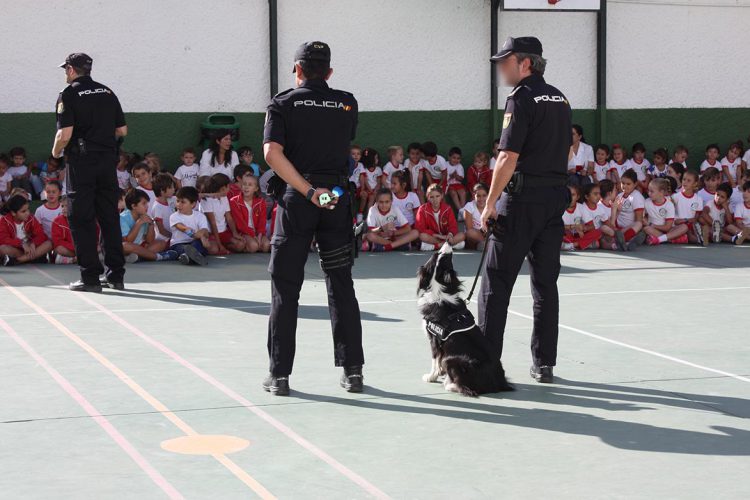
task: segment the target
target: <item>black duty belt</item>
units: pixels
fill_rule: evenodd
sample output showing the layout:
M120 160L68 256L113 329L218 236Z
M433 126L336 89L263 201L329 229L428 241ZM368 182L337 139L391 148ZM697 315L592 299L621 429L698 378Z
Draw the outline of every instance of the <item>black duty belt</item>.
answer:
M348 187L349 180L346 175L328 174L306 173L302 175L307 181L314 185L326 185L339 186L345 189Z

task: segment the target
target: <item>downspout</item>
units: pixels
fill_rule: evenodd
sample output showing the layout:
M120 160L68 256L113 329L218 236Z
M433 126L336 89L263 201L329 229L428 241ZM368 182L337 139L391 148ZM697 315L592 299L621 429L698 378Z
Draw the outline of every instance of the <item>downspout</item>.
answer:
M270 76L270 93L271 97L275 96L278 92L278 54L277 25L277 0L269 0L269 54Z
M607 77L606 66L607 62L606 58L607 52L607 0L602 0L597 16L597 124L598 126L597 135L599 143L606 143L607 139L607 104L606 93Z
M491 141L493 141L499 137L498 122L498 97L497 72L494 63L490 63L490 121L491 119L490 129L492 134ZM490 56L495 55L498 50L498 13L500 6L500 0L491 0L490 33Z

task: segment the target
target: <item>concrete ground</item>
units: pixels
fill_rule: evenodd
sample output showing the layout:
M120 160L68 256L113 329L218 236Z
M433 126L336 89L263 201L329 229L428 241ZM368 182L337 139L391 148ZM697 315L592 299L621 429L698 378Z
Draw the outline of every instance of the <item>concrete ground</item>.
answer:
M75 279L76 269L69 266L14 267L0 270L0 402L0 498L369 498L750 498L750 350L749 346L750 247L715 246L708 248L662 246L624 254L601 252L565 253L561 278L560 352L556 385L540 386L528 378L531 301L526 267L519 276L510 310L503 361L517 392L471 399L443 392L442 387L420 381L429 366L429 350L415 307L415 268L426 260L426 254L366 254L359 258L354 269L364 328L366 393L350 395L338 387L339 370L334 368L324 285L316 258L310 257L301 301L297 356L290 398L271 397L259 386L267 370L266 325L270 294L265 255L215 258L203 269L169 263L135 264L128 268L126 293L107 291L101 295L73 294L61 285ZM468 288L480 255L459 252L454 261Z

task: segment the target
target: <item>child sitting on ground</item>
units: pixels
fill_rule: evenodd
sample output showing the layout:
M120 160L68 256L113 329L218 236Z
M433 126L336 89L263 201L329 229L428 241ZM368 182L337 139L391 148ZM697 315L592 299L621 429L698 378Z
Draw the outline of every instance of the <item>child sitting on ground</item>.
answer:
M54 264L74 264L77 262L74 243L67 216L67 202L63 199L61 202L61 213L54 220L52 224L51 237L53 246L54 260ZM97 241L99 230L98 225L97 228Z
M668 167L667 163L668 157L668 152L663 148L658 148L653 154L653 163L647 171L647 180L649 181L655 178L663 178L668 176Z
M643 222L643 214L645 207L645 200L642 194L636 189L637 183L637 175L632 170L628 170L623 173L621 180L621 192L617 197L614 204L610 221L616 229L615 238L618 249L622 251L630 251L645 241L646 235L642 232Z
M400 210L412 228L416 220L416 213L419 208L420 204L418 196L413 192L407 191L408 183L408 174L404 171L401 171L392 173L391 180L391 189L393 193L393 206Z
M186 265L190 264L207 265L206 253L218 253L217 244L209 240L209 229L208 222L204 214L195 209L199 199L199 193L194 187L186 186L176 191L176 211L170 215L169 223L171 231L170 249L177 253L179 262Z
M630 167L628 163L626 154L624 148L618 144L614 144L612 148L612 159L610 162L610 171L612 176L612 180L616 183L618 183L624 172Z
M9 199L13 180L12 175L8 171L10 160L4 155L0 155L0 208L4 202Z
M250 167L252 175L256 177L260 177L260 168L258 164L254 163L254 153L251 147L247 146L242 146L236 150L239 158L240 164Z
M357 168L353 175L359 179L357 194L360 200L359 211L357 215L357 222L361 222L364 218L364 214L369 212L370 207L375 203L375 195L381 183L382 169L377 165L378 157L377 151L369 147L362 150L362 166Z
M491 185L492 177L492 171L489 167L489 155L485 152L480 152L475 153L473 163L469 168L467 174L467 188L470 193L474 193L474 188L476 184L481 183L487 186Z
M183 149L181 156L182 166L178 167L174 175L177 189L184 187L195 187L199 172L199 165L195 163L196 159L196 154L194 149L190 147Z
M721 161L721 167L723 174L723 178L724 182L729 182L732 187L739 186L741 185L741 160L740 156L741 152L741 147L737 144L732 144L729 148L725 157Z
M609 224L611 216L611 204L615 194L614 183L608 180L605 180L598 184L587 184L581 187L582 202L581 207L584 213L584 220L591 219L593 228L601 232L601 236L599 242L599 248L610 250L617 250L614 238L615 231ZM605 190L606 201L602 196L602 192Z
M258 178L252 175L245 175L242 179L242 193L230 199L230 210L237 229L245 241L245 251L249 253L261 252L265 253L270 252L270 241L266 235L266 221L267 209L265 201L260 195Z
M171 215L175 210L175 202L174 198L175 190L175 182L169 174L161 173L155 177L153 184L153 190L155 195L155 199L150 205L148 215L154 220L156 240L169 242L171 236L170 219Z
M235 197L242 194L242 187L243 179L247 176L253 176L253 169L249 166L241 163L234 167L233 171L234 181L229 185L227 195L228 201Z
M687 225L674 226L675 216L675 207L671 200L670 195L671 191L669 182L665 179L659 179L654 179L649 183L648 191L649 198L645 201L645 211L647 219L644 226L644 231L647 235L646 243L649 245L657 245L668 242L677 241L684 236L687 231Z
M421 243L420 250L429 251L438 250L447 241L454 249L463 249L465 245L465 233L459 232L457 222L451 208L443 200L443 192L438 184L434 183L427 188L427 202L418 209L415 227L419 232L419 236Z
M572 185L569 188L571 196L571 200L570 204L564 212L562 216L564 227L564 234L561 249L569 251L577 249L582 250L589 248L599 248L599 242L602 234L600 230L594 228L593 218L589 212L579 203L582 199L580 186Z
M123 249L126 263L134 263L140 260L157 261L177 259L177 253L167 249L168 242L155 240L154 220L148 216L149 200L146 193L138 189L133 189L126 196L126 210L120 214L120 224L123 243Z
M219 255L226 255L232 252L241 253L245 251L246 242L236 228L227 197L230 181L228 177L220 172L212 175L206 188L209 192L201 198L200 209L207 217L211 234L211 239L217 243L217 251Z
M130 171L128 169L130 159L128 155L125 151L119 151L118 162L116 166L116 174L118 183L118 187L122 190L129 190L132 186L131 182L132 180Z
M156 199L153 189L153 185L152 182L153 178L148 164L144 162L139 162L132 167L132 174L137 183L137 189L147 194L150 204Z
M689 171L684 173L682 181L682 190L672 195L672 200L675 206L675 226L687 225L687 241L677 239L672 242L677 243L697 243L701 245L708 242L709 234L709 228L701 226L697 221L698 217L703 213L703 199L696 194L696 190L698 186L698 176L695 172ZM681 168L681 164L671 164L670 168L676 166Z
M610 150L606 144L600 144L595 147L594 181L599 182L607 179L611 180L616 185L614 175L616 171L611 165L609 160Z
M385 188L390 189L393 174L397 172L402 172L405 170L403 165L404 157L403 147L399 146L390 146L387 151L387 156L389 159L388 163L382 169L383 174L382 177L382 187Z
M377 192L375 205L369 209L367 219L368 231L365 237L367 241L363 244L363 250L367 250L367 242L369 242L370 251L376 252L389 251L396 249L408 249L410 243L419 238L419 233L416 229L412 229L403 213L392 204L393 195L389 189L382 188Z
M422 158L421 145L418 143L410 143L407 148L408 157L404 163L404 170L408 172L411 191L415 193L419 199L422 205L425 201L425 197L423 185L424 179L424 170L427 162Z
M704 202L704 206L713 201L715 196L717 187L721 180L721 174L719 170L713 167L710 167L703 171L701 179L703 187L698 193Z
M12 195L0 212L1 216L0 221L0 263L4 266L8 266L39 261L46 262L46 254L52 250L52 242L48 240L41 225L31 214L29 207L29 200L21 195Z
M734 224L734 218L729 206L729 200L732 193L732 189L730 183L722 183L717 187L714 199L704 204L703 212L699 218L700 224L711 228L711 241L716 243L733 241L733 237L740 231Z
M46 196L46 202L35 210L35 217L42 225L44 232L48 239L52 237L52 225L55 218L60 215L62 209L60 199L62 191L62 187L58 181L49 181L44 189Z
M732 194L729 201L730 210L734 213L735 209L743 202L743 193L741 187L744 183L750 181L750 168L743 172L741 179L742 183L734 187Z
M448 156L447 176L448 190L448 194L459 215L458 219L463 221L462 209L466 203L466 191L464 185L464 169L461 164L462 152L460 148L456 147L452 147L449 151Z
M488 186L481 182L477 182L472 189L473 200L467 203L463 209L463 214L466 230L466 237L467 247L479 250L484 250L486 231L482 229L481 215L485 208L489 190Z
M632 155L628 162L627 168L631 168L636 172L638 179L638 188L642 193L646 193L648 184L647 175L648 170L651 164L645 157L646 150L644 145L639 142L632 145Z
M721 170L721 165L718 159L720 155L720 149L718 144L709 144L706 148L705 154L707 158L700 164L700 172L703 177L705 171L710 168L714 168L717 170Z
M421 149L426 161L424 165L424 174L427 184L438 184L444 190L447 185L447 175L448 165L445 159L439 155L437 145L433 142L429 141L422 144Z
M667 176L672 178L676 181L678 188L675 192L681 191L683 176L686 171L682 164L677 162L668 165Z
M745 240L750 237L750 181L745 181L741 187L743 198L743 202L737 205L733 214L735 222L735 226L740 231L733 237L732 242L738 245L743 244Z

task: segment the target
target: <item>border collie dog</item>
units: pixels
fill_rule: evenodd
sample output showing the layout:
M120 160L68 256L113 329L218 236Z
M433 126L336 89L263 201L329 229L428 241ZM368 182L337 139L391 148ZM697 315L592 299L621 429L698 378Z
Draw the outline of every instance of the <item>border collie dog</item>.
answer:
M446 242L439 252L434 253L426 264L420 267L418 273L418 306L431 347L432 357L432 367L431 372L423 376L424 382L437 383L440 376L444 376L444 386L447 390L475 397L481 394L515 390L506 380L503 367L499 359L490 359L491 345L475 323L473 316L460 296L462 285L452 265L452 247Z

